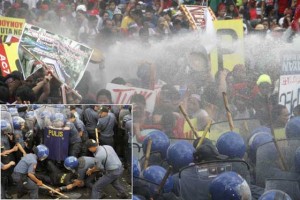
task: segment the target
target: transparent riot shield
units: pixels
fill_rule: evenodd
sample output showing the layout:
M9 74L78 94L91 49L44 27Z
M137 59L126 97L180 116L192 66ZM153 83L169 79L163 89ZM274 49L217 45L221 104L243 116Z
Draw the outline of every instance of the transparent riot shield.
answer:
M295 179L294 180L292 179L289 180L285 179L279 179L273 178L275 179L266 179L266 185L265 189L266 191L275 189L280 190L286 193L293 199L300 199L300 195L299 180Z
M241 175L247 182L250 186L250 170L249 166L245 161L241 160L218 160L216 161L204 162L191 165L187 167L181 169L178 174L178 182L175 177L175 183L174 188L181 198L186 199L209 199L209 186L211 182L217 175L227 171L233 171Z
M2 135L3 134L12 133L14 132L12 119L11 114L7 111L3 109L2 111L1 109L1 120L5 120L8 124L9 122L8 128L7 126L7 130L3 131L5 130L1 130Z
M44 129L45 127L53 125L51 123L51 117L55 112L54 108L50 106L46 105L34 110L34 114L36 118L38 124L40 128L40 129Z
M154 197L157 193L158 195L159 185L153 182L152 182L140 177L133 177L133 194L138 194L135 192L140 192L142 191L145 196Z
M300 138L295 139L286 139L277 141L279 149L282 154L284 162L286 163L287 168L285 171L280 159L279 154L277 150L273 141L263 144L258 147L256 155L256 165L255 169L256 185L261 187L265 187L266 181L268 179L276 179L281 180L279 179L290 180L299 180L300 174L296 172L294 160L295 154L296 149L300 146Z
M132 149L133 157L138 158L138 159L142 157L143 155L143 153L141 145L140 145L137 143L132 143Z
M260 124L258 120L254 119L235 119L237 120L233 120L234 126L234 131L241 134L245 142L246 144L247 142L251 136L251 133L255 128L260 127ZM224 133L231 130L230 129L228 122L229 121L224 121L222 122L217 122L213 124L212 125L210 129L210 139L214 141L217 141L220 136Z

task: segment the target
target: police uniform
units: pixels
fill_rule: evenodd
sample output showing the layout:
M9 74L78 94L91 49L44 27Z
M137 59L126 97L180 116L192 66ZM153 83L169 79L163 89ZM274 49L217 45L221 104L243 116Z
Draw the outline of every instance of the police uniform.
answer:
M113 187L121 194L125 194L125 189L120 183L118 179L122 174L124 169L123 169L121 161L112 147L108 145L103 145L105 146L98 146L96 151L94 154L96 162L96 165L98 169L103 169L107 172L93 185L91 198L95 199L99 198L102 191L108 184L112 184Z
M116 122L116 118L114 114L112 113L108 113L108 115L104 117L98 119L97 128L100 129L100 144L103 145L109 145L113 147L114 145L114 138L113 140L114 133L114 129L113 131Z
M78 176L78 180L84 181L86 186L90 188L92 188L92 183L95 178L97 174L98 173L93 173L93 174L87 177L86 176L86 171L94 166L96 162L94 157L83 156L79 158L78 159L79 164L76 171Z
M95 129L97 125L98 119L99 117L97 113L94 109L90 107L86 109L85 109L83 113L83 118L86 125L86 129L88 133L90 139L96 139L95 134Z
M12 175L12 177L14 181L17 185L18 193L20 194L24 192L24 189L29 191L29 194L30 198L34 199L38 199L38 187L36 183L35 183L28 177L27 176L28 173L35 173L35 169L37 164L37 156L34 154L28 154L22 158L16 166Z
M61 170L54 164L52 160L47 160L47 169L49 173L45 174L37 174L36 177L40 179L44 182L55 186L65 186L72 183L74 179L78 178L76 177L78 176L74 173L67 172L69 173L67 173Z
M85 144L88 139L89 139L88 137L88 133L84 124L80 119L76 118L75 122L74 123L75 126L78 131L80 132L82 131L83 133L81 137L82 142L81 155L83 156L87 155L87 151L86 144Z
M66 125L67 126L70 128L69 145L69 156L73 156L78 157L81 151L81 138L78 131L77 130L73 122L67 122Z

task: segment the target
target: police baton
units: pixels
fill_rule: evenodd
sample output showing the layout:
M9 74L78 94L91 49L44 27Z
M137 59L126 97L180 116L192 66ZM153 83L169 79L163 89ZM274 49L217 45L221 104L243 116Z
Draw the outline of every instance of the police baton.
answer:
M209 120L208 124L206 126L201 138L198 143L196 147L197 150L202 144L204 140L204 139L206 136L211 126L212 122L212 120Z
M182 106L183 105L179 105L179 108L184 117L188 123L193 133L196 138L199 138L196 130L192 124L192 123L189 118L186 112Z
M99 145L99 139L98 132L98 128L95 128L96 141Z
M170 174L172 170L172 166L169 166L166 173L163 178L159 186L158 190L158 194L160 194L161 193L166 182L168 177L169 177Z
M42 184L42 186L51 191L60 195L65 198L68 198L69 200L69 197L60 192L59 192L52 188L44 184Z
M232 116L228 106L228 101L227 97L226 92L222 92L223 98L225 109L226 109L227 117L229 124L230 129L232 132L234 128Z
M152 144L152 139L150 138L147 143L146 155L145 156L144 168L145 170L148 166L150 155Z
M273 141L275 145L277 152L278 152L280 161L281 167L284 171L288 170L288 168L284 158L282 152L281 152L276 139L274 130L273 125L271 111L269 104L269 99L267 95L266 96L266 104L268 112L270 125L271 132L273 136Z

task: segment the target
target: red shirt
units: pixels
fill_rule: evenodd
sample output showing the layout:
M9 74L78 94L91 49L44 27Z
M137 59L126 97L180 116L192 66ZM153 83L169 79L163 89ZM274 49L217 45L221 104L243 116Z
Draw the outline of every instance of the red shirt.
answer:
M288 0L278 0L278 13L280 14L284 14L285 9L288 8Z
M297 4L298 4L295 11L294 17L292 22L291 27L293 30L298 32L299 31L300 31L299 23L298 21L300 17L300 0L298 0Z

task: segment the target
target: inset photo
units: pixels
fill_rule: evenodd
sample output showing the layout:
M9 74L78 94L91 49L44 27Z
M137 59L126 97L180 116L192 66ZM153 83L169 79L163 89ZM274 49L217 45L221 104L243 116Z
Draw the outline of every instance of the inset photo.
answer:
M100 199L132 199L131 150L131 138L132 122L131 105L65 105L61 104L31 105L24 104L20 105L1 105L1 199Z

